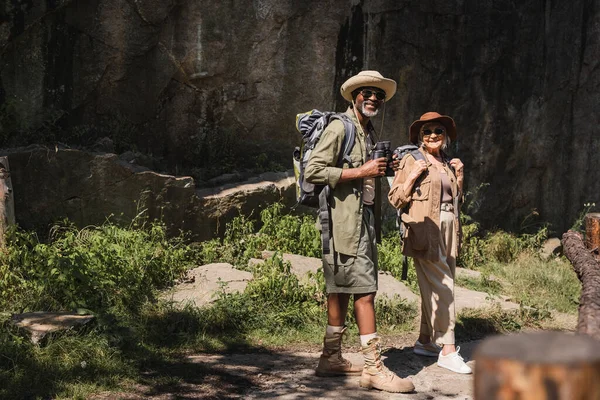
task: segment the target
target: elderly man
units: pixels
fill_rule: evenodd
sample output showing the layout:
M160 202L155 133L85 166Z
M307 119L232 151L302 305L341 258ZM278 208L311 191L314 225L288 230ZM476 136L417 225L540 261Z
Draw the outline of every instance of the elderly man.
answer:
M356 138L350 154L350 162L344 161L342 165L337 165L345 133L342 121L335 120L326 128L308 161L305 171L305 180L315 184L329 185L330 191L331 251L323 254L323 264L328 296L328 321L323 350L316 372L318 376L361 375L359 386L393 392L409 392L415 390L411 380L400 378L382 364L380 350L380 340L377 334L374 305L378 282L377 275L377 256L374 203L381 200L375 198L376 177L384 176L386 168L386 158L371 160L369 156L375 142L374 129L369 119L377 114L381 106L396 93L396 81L385 78L377 71L363 71L345 81L340 90L343 97L351 103L346 113L356 127ZM364 367L357 367L341 356L341 344L350 295L354 296L354 308L365 362Z

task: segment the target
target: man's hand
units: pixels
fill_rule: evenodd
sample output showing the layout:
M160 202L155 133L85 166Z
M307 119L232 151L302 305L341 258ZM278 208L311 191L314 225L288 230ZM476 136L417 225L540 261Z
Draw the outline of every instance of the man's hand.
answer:
M382 157L377 159L368 161L360 167L362 178L368 178L380 176L384 176L387 164L387 159L384 157Z

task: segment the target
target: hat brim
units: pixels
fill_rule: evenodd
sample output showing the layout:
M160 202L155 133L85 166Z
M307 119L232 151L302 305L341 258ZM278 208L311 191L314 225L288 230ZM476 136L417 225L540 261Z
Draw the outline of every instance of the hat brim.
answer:
M455 122L451 117L444 115L430 119L426 119L414 121L411 125L409 131L409 138L410 142L414 144L418 144L419 138L419 133L422 126L427 123L436 121L441 123L446 129L449 138L453 141L456 139L457 135Z
M356 89L363 87L375 87L383 90L386 94L385 102L389 100L396 94L397 85L394 80L377 76L363 74L361 75L357 75L350 78L341 86L340 91L342 95L347 101L351 102L353 101L352 94Z

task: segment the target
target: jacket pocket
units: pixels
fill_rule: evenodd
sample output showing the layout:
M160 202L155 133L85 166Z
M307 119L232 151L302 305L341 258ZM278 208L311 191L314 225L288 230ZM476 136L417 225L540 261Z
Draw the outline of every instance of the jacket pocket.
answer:
M431 188L431 178L426 178L421 183L417 183L413 189L412 198L413 201L424 201L429 199Z

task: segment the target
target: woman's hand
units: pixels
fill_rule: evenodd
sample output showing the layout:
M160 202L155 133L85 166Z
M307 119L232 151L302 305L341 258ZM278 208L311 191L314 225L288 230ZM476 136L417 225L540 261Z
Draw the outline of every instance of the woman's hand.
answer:
M449 163L454 169L456 176L458 180L462 180L464 177L464 165L461 160L457 158L453 158Z
M427 168L427 164L425 160L416 160L413 165L413 169L409 176L409 180L416 180Z
M391 167L394 171L398 171L399 169L400 164L400 160L397 159L397 155L395 154L394 153L392 157L393 159L391 163L390 162Z
M416 160L413 165L412 171L407 176L402 189L407 196L409 195L412 190L414 185L417 180L426 169L427 171L427 164L425 160Z

